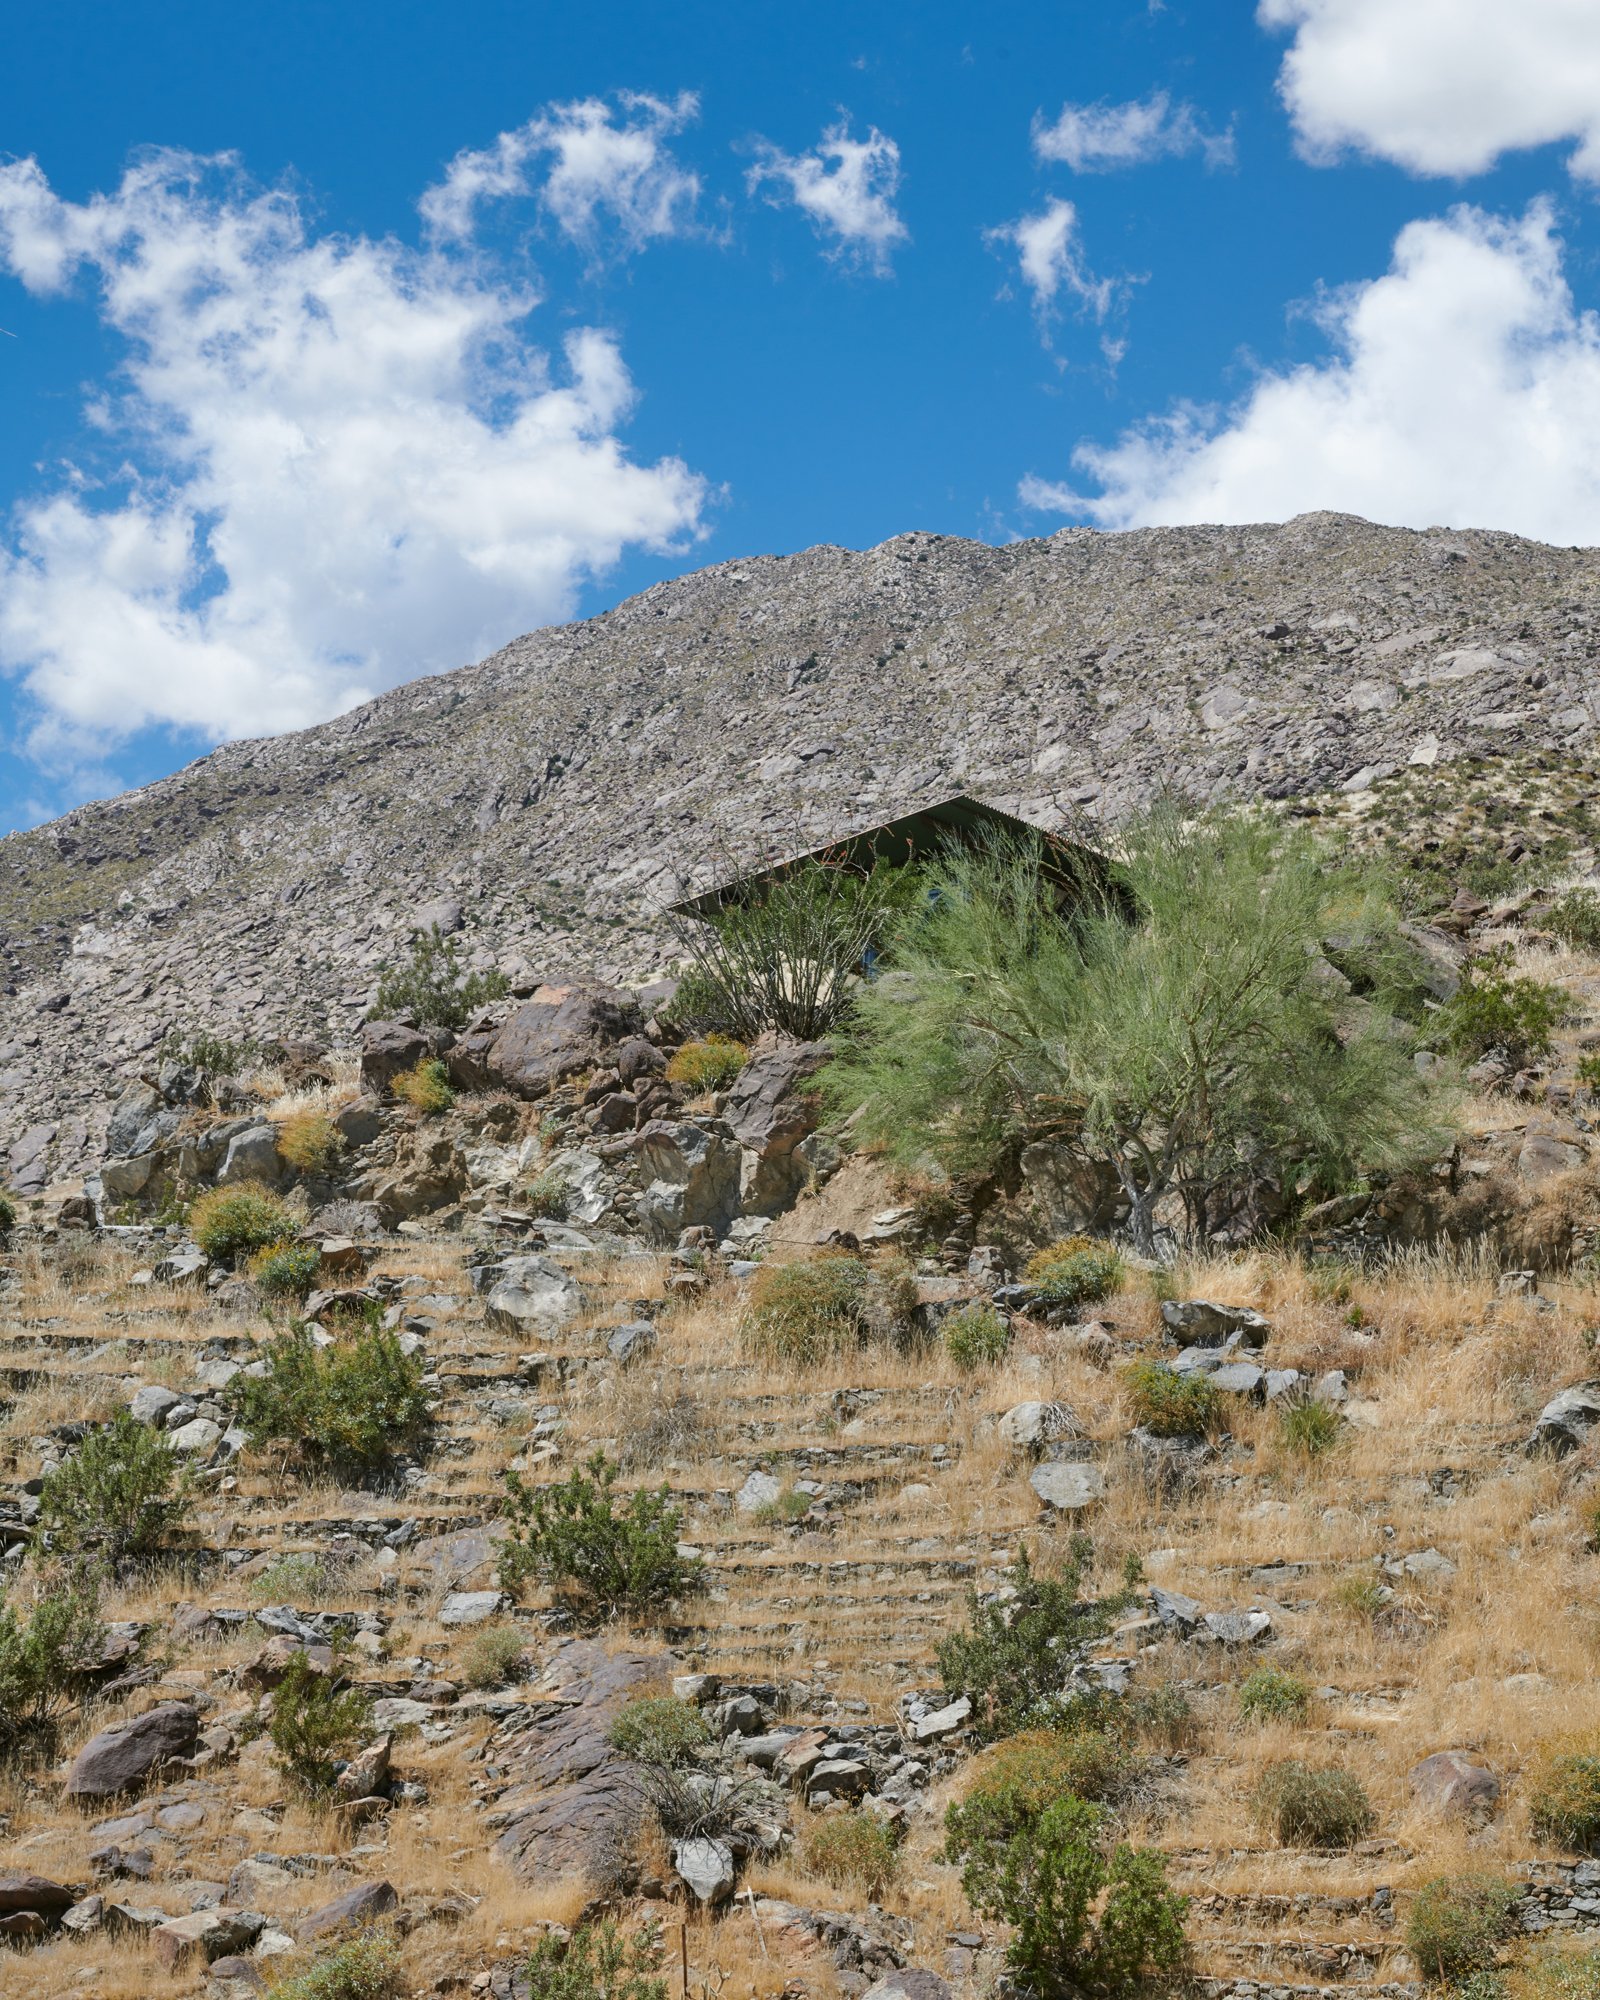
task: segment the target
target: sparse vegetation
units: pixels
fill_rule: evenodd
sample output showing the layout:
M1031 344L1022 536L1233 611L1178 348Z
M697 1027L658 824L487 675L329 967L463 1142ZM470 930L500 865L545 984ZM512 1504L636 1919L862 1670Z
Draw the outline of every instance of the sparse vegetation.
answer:
M608 1732L608 1741L623 1754L643 1764L676 1765L691 1761L695 1752L712 1744L712 1733L698 1707L669 1696L644 1696L625 1703Z
M1600 1852L1600 1746L1586 1744L1579 1746L1548 1746L1535 1760L1524 1781L1531 1824L1537 1839L1578 1853Z
M526 1666L524 1639L518 1629L510 1625L487 1625L474 1632L463 1647L459 1662L460 1677L468 1686L478 1690L491 1690L507 1686L521 1678Z
M86 1690L88 1672L102 1655L104 1633L94 1592L80 1583L47 1589L26 1618L12 1602L0 1602L0 1757L24 1750L49 1750L61 1719Z
M407 1013L422 1027L461 1028L473 1014L509 993L509 981L499 972L468 971L461 963L456 945L434 923L427 932L414 935L405 961L385 963L380 969L377 991L368 1019L391 1019Z
M1437 1877L1425 1883L1413 1899L1406 1923L1406 1944L1424 1975L1453 1988L1472 1975L1490 1971L1497 1961L1499 1947L1511 1927L1519 1892L1513 1884L1485 1873Z
M1241 1719L1253 1723L1302 1723L1309 1712L1311 1691L1307 1683L1295 1673L1269 1667L1261 1667L1252 1671L1240 1685L1238 1697Z
M278 1152L295 1170L306 1175L319 1176L329 1174L343 1152L343 1141L331 1115L324 1108L306 1107L289 1113L278 1125L277 1138Z
M1343 1421L1336 1407L1312 1397L1300 1397L1287 1401L1279 1417L1277 1431L1279 1446L1290 1455L1308 1459L1319 1456L1335 1447L1341 1441Z
M944 1346L952 1361L960 1368L970 1370L992 1365L1003 1359L1011 1344L1012 1332L1009 1321L991 1306L979 1304L964 1307L947 1317L941 1329Z
M1120 1804L1135 1784L1141 1764L1112 1734L1096 1729L1033 1728L1001 1741L984 1759L964 1796L946 1809L945 1857L964 1866L963 1883L970 1900L978 1903L992 1886L992 1871L1011 1842L1031 1828L1055 1800L1068 1793L1098 1804Z
M569 1215L571 1203L571 1187L565 1175L557 1169L545 1169L531 1180L520 1199L521 1205L528 1214L536 1218L553 1221L565 1221Z
M354 1755L371 1729L370 1703L361 1689L344 1684L339 1672L319 1673L303 1649L292 1656L274 1692L268 1733L274 1749L274 1761L285 1780L304 1797L316 1801L331 1795L340 1764Z
M399 2000L406 1989L399 1939L389 1927L376 1927L320 1956L311 1966L272 1985L272 2000Z
M321 1256L317 1245L280 1240L259 1250L249 1260L248 1274L265 1297L303 1299L315 1285L320 1274Z
M294 1237L298 1222L284 1202L269 1189L257 1182L239 1182L208 1189L191 1202L188 1223L196 1244L210 1259L230 1263L244 1252L253 1252Z
M720 1092L728 1089L750 1058L748 1045L725 1035L711 1033L703 1039L684 1043L670 1058L666 1071L667 1080L698 1092Z
M499 1557L499 1575L506 1589L516 1589L536 1578L595 1615L640 1614L661 1608L696 1587L702 1565L678 1552L682 1519L667 1487L635 1489L620 1506L615 1489L620 1469L598 1450L564 1481L545 1487L529 1486L515 1471L505 1474L511 1531Z
M1352 1771L1338 1767L1315 1767L1294 1759L1268 1765L1257 1782L1254 1797L1256 1813L1284 1847L1339 1849L1351 1847L1369 1833L1376 1819L1364 1787Z
M115 1572L127 1563L152 1559L179 1526L190 1500L189 1483L165 1434L137 1422L127 1411L119 1411L106 1426L92 1431L58 1469L45 1477L40 1494L39 1522L56 1554L96 1557Z
M1592 889L1574 886L1554 899L1544 914L1543 924L1561 943L1574 950L1593 953L1600 952L1600 896Z
M220 1080L235 1076L264 1060L268 1052L264 1045L250 1038L229 1039L202 1028L178 1028L169 1032L159 1045L156 1052L160 1060L198 1071L204 1078Z
M1480 955L1464 968L1459 989L1442 1011L1445 1044L1465 1060L1474 1061L1494 1053L1513 1066L1522 1066L1549 1054L1555 1030L1570 1009L1570 997L1562 987L1514 971L1511 948L1502 946Z
M422 1116L438 1116L451 1109L456 1101L445 1064L436 1058L426 1058L413 1067L394 1076L390 1086L393 1092Z
M1133 1364L1124 1371L1124 1383L1133 1422L1158 1438L1189 1438L1205 1436L1219 1422L1221 1405L1218 1392L1200 1372L1180 1375L1161 1362L1149 1361Z
M795 1366L812 1366L864 1340L870 1332L871 1273L865 1263L855 1257L829 1256L809 1261L765 1264L755 1277L744 1322L744 1342L752 1352Z
M667 1986L658 1971L662 1951L656 1934L642 1930L626 1937L609 1919L579 1926L568 1937L552 1931L537 1942L524 1970L528 2000L666 2000Z
M801 1843L802 1862L809 1873L839 1889L853 1889L872 1901L878 1901L894 1880L899 1868L899 1846L893 1828L869 1812L856 1812L819 1819L804 1830Z
M1025 1274L1027 1281L1036 1287L1042 1304L1069 1310L1107 1297L1122 1285L1125 1268L1122 1258L1111 1245L1081 1236L1055 1243L1036 1253L1029 1261Z
M229 1390L239 1422L253 1447L281 1446L289 1456L348 1472L370 1474L396 1454L416 1447L426 1432L430 1412L421 1361L404 1353L395 1335L369 1325L322 1348L306 1325L294 1323L267 1343L262 1359L266 1370L260 1378L236 1377Z
M17 1213L15 1205L8 1195L0 1190L0 1246L8 1243L16 1227Z

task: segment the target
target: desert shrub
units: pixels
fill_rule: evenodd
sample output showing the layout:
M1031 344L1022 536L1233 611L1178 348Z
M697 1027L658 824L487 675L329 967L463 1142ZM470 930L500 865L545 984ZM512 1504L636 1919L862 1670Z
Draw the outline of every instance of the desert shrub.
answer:
M17 1214L15 1204L4 1192L0 1190L0 1245L8 1241L16 1226Z
M481 1690L499 1688L511 1684L521 1677L524 1661L524 1642L518 1628L508 1625L488 1625L473 1633L462 1650L459 1662L460 1675L469 1687Z
M1472 1974L1488 1971L1495 1965L1499 1942L1508 1934L1518 1897L1517 1887L1501 1879L1481 1874L1437 1877L1422 1885L1412 1902L1406 1925L1406 1943L1423 1974L1451 1987Z
M1370 1622L1376 1619L1387 1603L1386 1588L1377 1576L1369 1572L1355 1571L1341 1578L1331 1594L1336 1606L1352 1617Z
M813 1875L840 1889L855 1889L872 1901L879 1900L898 1872L899 1850L893 1828L869 1812L856 1812L819 1819L806 1828L801 1839L801 1856L804 1866Z
M1125 1269L1123 1260L1111 1245L1078 1235L1038 1251L1029 1261L1025 1274L1027 1281L1037 1288L1042 1304L1069 1309L1104 1298L1121 1287Z
M271 1244L255 1252L249 1261L248 1274L261 1292L268 1297L304 1298L316 1284L321 1271L321 1253L317 1246L285 1240Z
M1288 1453L1305 1458L1317 1457L1334 1447L1340 1440L1344 1422L1334 1406L1313 1398L1296 1398L1285 1405L1279 1417L1277 1431L1279 1446Z
M1463 971L1459 991L1441 1010L1446 1045L1468 1061L1496 1052L1513 1065L1523 1065L1549 1053L1555 1028L1571 1009L1571 997L1563 987L1512 971L1512 954L1509 946L1500 946L1470 961Z
M324 1110L312 1107L293 1111L278 1125L277 1144L279 1155L299 1172L311 1175L323 1175L331 1171L343 1149L343 1140L331 1116Z
M411 1069L400 1072L391 1079L392 1092L423 1116L440 1115L454 1106L455 1098L444 1063L436 1058L425 1058Z
M179 1028L169 1032L155 1051L162 1061L197 1070L206 1077L219 1079L233 1076L263 1060L268 1052L264 1045L250 1038L228 1039L201 1028Z
M373 1928L320 1956L311 1966L276 1983L271 1988L272 2000L399 2000L406 1988L399 1939L389 1928Z
M1525 1780L1531 1824L1536 1838L1578 1852L1600 1851L1600 1749L1574 1748L1547 1750L1536 1759Z
M1121 1845L1106 1853L1104 1810L1069 1794L1058 1797L1034 1820L1011 1837L972 1878L968 1894L980 1911L1014 1926L1006 1954L1012 1969L1027 1990L1050 1999L1089 1988L1111 1993L1131 1991L1146 1974L1174 1972L1184 1951L1183 1920L1188 1900L1167 1888L1164 1858L1152 1850L1134 1850Z
M90 1433L67 1459L41 1482L39 1524L49 1534L52 1550L73 1555L93 1553L115 1570L126 1561L151 1558L180 1523L189 1499L189 1483L166 1435L138 1423L126 1410L117 1412L109 1424Z
M292 1551L277 1555L249 1578L249 1593L256 1601L268 1604L292 1603L297 1605L314 1602L333 1593L335 1579L323 1559L306 1551Z
M1183 1689L1169 1681L1162 1681L1151 1687L1137 1688L1127 1697L1125 1707L1129 1725L1147 1741L1164 1750L1172 1752L1191 1746L1198 1735L1194 1706Z
M672 1765L690 1762L695 1752L714 1741L711 1730L699 1708L670 1696L644 1696L625 1703L608 1732L608 1742L622 1754L643 1764Z
M461 1027L480 1008L507 995L510 987L506 977L498 972L468 972L461 964L455 944L436 925L412 938L408 959L399 963L386 962L380 967L377 991L368 1019L389 1019L408 1012L420 1026Z
M792 1365L813 1365L865 1340L870 1330L870 1270L859 1258L829 1256L801 1262L765 1264L755 1276L742 1328L745 1347L755 1354Z
M537 1577L599 1614L638 1613L662 1607L698 1584L702 1564L678 1554L681 1516L666 1487L635 1490L620 1507L614 1490L620 1469L598 1450L564 1482L541 1488L527 1486L515 1471L505 1474L511 1529L499 1558L500 1580L512 1590Z
M1236 1219L1264 1178L1317 1197L1338 1192L1364 1173L1396 1170L1435 1156L1450 1118L1444 1082L1419 1076L1402 1013L1414 1001L1415 959L1378 872L1360 860L1340 861L1308 831L1256 810L1191 810L1172 799L1122 827L1114 879L1086 863L1070 897L1056 896L1060 856L1032 841L946 855L925 877L934 892L906 911L889 942L897 976L863 983L819 1083L830 1116L856 1118L852 1136L911 1168L933 1162L951 1174L1000 1172L1032 1142L1052 1145L1062 1172L1093 1205L1115 1187L1136 1250L1153 1257L1163 1208L1181 1206L1183 1233L1202 1242ZM1321 975L1323 942L1336 928L1361 960L1367 1011L1354 1023L1344 995Z
M1374 1814L1364 1787L1353 1773L1338 1767L1312 1767L1294 1759L1267 1766L1255 1787L1254 1804L1258 1816L1283 1846L1331 1849L1348 1848L1365 1836L1374 1824Z
M277 1196L258 1182L240 1182L212 1188L196 1196L190 1207L189 1228L198 1246L209 1258L230 1263L241 1252L258 1250L292 1237L297 1227L296 1218Z
M1003 1741L984 1761L964 1797L948 1806L945 1819L945 1859L963 1866L963 1888L975 1904L993 1892L996 1869L1011 1842L1034 1827L1045 1811L1060 1797L1069 1793L1100 1804L1119 1801L1126 1793L1138 1766L1116 1739L1103 1732L1037 1728Z
M1240 1685L1238 1697L1241 1717L1248 1722L1302 1722L1308 1712L1311 1692L1306 1682L1296 1674L1263 1666L1252 1671Z
M546 1169L533 1178L521 1196L521 1205L528 1214L536 1218L554 1221L566 1221L571 1207L571 1186L565 1175L558 1170Z
M1510 1988L1516 2000L1600 2000L1600 1951L1571 1951L1555 1945L1541 1950L1523 1965ZM1470 1974L1457 1990L1462 2000L1505 2000L1508 1985L1490 1973ZM1498 1991L1487 1990L1492 1982Z
M805 1518L813 1504L812 1496L791 1487L782 1490L774 1499L762 1502L754 1509L751 1518L756 1526L769 1526L792 1524Z
M64 1712L85 1690L87 1673L98 1663L105 1639L94 1594L81 1586L54 1590L43 1596L26 1621L11 1603L0 1604L0 1755L27 1747L47 1747Z
M666 1071L667 1080L697 1091L718 1092L726 1090L747 1063L750 1051L747 1044L725 1035L711 1033L703 1039L684 1043L670 1058Z
M393 1455L417 1445L426 1431L429 1412L421 1360L405 1354L393 1334L371 1325L321 1348L307 1326L296 1323L267 1343L262 1377L236 1376L228 1389L239 1422L253 1446L281 1443L302 1460L356 1473L370 1473Z
M702 1444L711 1430L700 1402L691 1391L681 1387L672 1392L654 1395L638 1420L628 1425L618 1447L620 1461L624 1470L660 1467L667 1460L692 1454Z
M943 1323L942 1336L946 1351L957 1366L969 1370L996 1363L1004 1357L1010 1345L1012 1334L1009 1322L991 1306L978 1304L965 1307L950 1315Z
M1600 951L1600 897L1591 889L1576 887L1566 891L1552 902L1543 918L1544 926L1569 948L1588 952Z
M528 2000L666 2000L667 1984L657 1971L662 1954L656 1934L642 1930L626 1938L609 1919L577 1927L568 1938L551 1931L537 1942L524 1970Z
M267 1731L274 1748L274 1762L287 1783L309 1800L325 1798L332 1792L339 1766L358 1751L371 1728L370 1702L362 1690L344 1683L337 1672L317 1672L303 1649L292 1655L273 1694L273 1708Z
M1124 1380L1134 1422L1156 1437L1183 1438L1203 1436L1218 1422L1221 1408L1220 1397L1211 1383L1199 1373L1181 1375L1160 1362L1148 1361L1132 1365L1125 1371Z
M1579 1085L1593 1097L1600 1097L1600 1052L1580 1056L1575 1066L1575 1077Z
M1085 1603L1077 1599L1082 1576L1081 1563L1070 1556L1055 1577L1034 1572L1024 1545L1006 1575L1007 1591L986 1600L974 1589L968 1593L968 1629L940 1640L935 1650L944 1687L966 1691L973 1700L977 1734L991 1741L1069 1711L1064 1695L1072 1667L1087 1645L1103 1635L1125 1598Z

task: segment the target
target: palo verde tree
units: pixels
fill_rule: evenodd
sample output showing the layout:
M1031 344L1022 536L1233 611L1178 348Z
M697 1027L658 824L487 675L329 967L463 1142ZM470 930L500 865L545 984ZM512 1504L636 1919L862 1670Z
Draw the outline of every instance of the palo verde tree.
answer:
M972 854L949 853L929 871L931 892L900 918L889 945L897 976L863 985L820 1083L833 1113L856 1116L855 1134L908 1164L990 1172L1034 1140L1052 1144L1094 1213L1108 1191L1137 1249L1154 1251L1159 1220L1180 1211L1190 1239L1204 1242L1263 1184L1307 1196L1334 1192L1365 1172L1396 1169L1431 1154L1448 1128L1447 1095L1412 1064L1415 962L1377 877L1329 856L1310 834L1255 811L1211 811L1192 818L1164 803L1127 827L1114 885L1086 873L1075 895L1059 899L1045 879L1037 845L992 844ZM1342 972L1325 955L1334 939Z

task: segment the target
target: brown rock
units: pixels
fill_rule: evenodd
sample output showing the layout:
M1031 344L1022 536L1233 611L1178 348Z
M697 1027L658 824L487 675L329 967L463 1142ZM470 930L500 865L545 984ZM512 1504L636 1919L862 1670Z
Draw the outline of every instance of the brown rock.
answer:
M516 1008L484 1049L470 1036L471 1053L452 1063L452 1077L460 1071L464 1084L505 1088L524 1098L541 1098L560 1080L594 1065L613 1045L637 1033L640 1021L637 1005L628 993L601 985L542 986L531 999ZM475 1073L466 1074L469 1060Z
M350 1927L365 1928L380 1916L396 1907L398 1900L394 1887L386 1881L359 1884L306 1918L299 1927L298 1938L303 1943Z
M353 1758L336 1780L337 1791L346 1799L366 1801L381 1792L388 1779L393 1740L392 1735L385 1734Z
M77 1899L75 1891L51 1880L27 1872L0 1877L0 1916L29 1911L50 1917L62 1915Z
M1445 1751L1431 1755L1411 1770L1409 1780L1418 1798L1439 1810L1477 1818L1488 1816L1498 1803L1501 1787L1494 1774L1459 1751Z
M0 1918L0 1937L19 1943L36 1941L44 1936L50 1928L47 1920L36 1911L24 1910Z
M199 1725L196 1710L186 1702L166 1702L127 1722L116 1724L92 1737L72 1763L65 1782L65 1795L74 1800L97 1801L135 1790L168 1759L190 1756L197 1742Z
M220 1906L159 1924L150 1933L150 1944L158 1962L170 1971L198 1961L209 1963L221 1957L238 1952L252 1944L265 1925L260 1915Z
M238 1673L240 1686L263 1691L278 1688L290 1664L298 1654L304 1653L311 1671L321 1677L333 1673L333 1652L331 1646L314 1642L307 1643L285 1634L276 1634L265 1643L260 1650Z
M432 1040L426 1032L410 1024L393 1021L367 1022L362 1028L361 1081L364 1091L382 1094L396 1074L414 1067L432 1052Z

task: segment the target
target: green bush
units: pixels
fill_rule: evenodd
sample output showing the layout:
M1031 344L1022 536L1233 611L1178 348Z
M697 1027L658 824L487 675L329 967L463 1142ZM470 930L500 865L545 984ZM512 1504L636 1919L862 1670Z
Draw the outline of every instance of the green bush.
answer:
M376 1927L320 1956L312 1966L272 1985L271 2000L399 2000L406 1989L399 1940L391 1929Z
M1106 1854L1104 1809L1069 1794L1060 1796L994 1854L969 1893L980 1910L1013 1926L1007 1954L1011 1968L1028 1990L1049 2000L1090 1988L1113 1994L1131 1991L1148 1975L1175 1972L1183 1957L1186 1899L1167 1888L1164 1858L1152 1850L1134 1850L1121 1845Z
M1170 1753L1192 1746L1197 1737L1198 1731L1193 1705L1182 1688L1167 1680L1146 1688L1136 1688L1127 1698L1125 1708L1129 1725L1149 1742Z
M711 1744L714 1737L699 1708L670 1696L644 1696L625 1703L608 1731L608 1740L619 1752L637 1762L655 1765L674 1765L690 1762L696 1751Z
M14 1203L4 1192L0 1190L0 1244L7 1243L15 1228L17 1219L17 1211Z
M421 1061L411 1069L398 1073L391 1081L391 1090L423 1116L439 1115L449 1110L455 1102L455 1094L449 1082L447 1069L443 1062L435 1058L429 1058Z
M305 1551L291 1551L277 1555L249 1577L249 1593L255 1601L270 1605L288 1603L301 1605L318 1601L334 1593L334 1580L327 1565L320 1557Z
M1434 1878L1423 1885L1412 1901L1406 1925L1406 1943L1423 1974L1443 1984L1453 1986L1473 1974L1489 1971L1496 1963L1498 1946L1511 1927L1519 1892L1513 1884L1492 1876L1473 1874Z
M371 1705L362 1689L345 1684L337 1672L318 1673L303 1649L292 1655L274 1692L268 1733L274 1749L274 1762L287 1783L309 1800L323 1799L332 1793L339 1766L357 1753L371 1729Z
M1477 1060L1494 1051L1516 1067L1545 1057L1552 1047L1554 1030L1571 1010L1571 996L1564 988L1529 976L1514 974L1510 946L1500 946L1467 963L1457 993L1441 1011L1445 1044L1466 1060Z
M558 1170L546 1169L530 1182L520 1198L520 1206L534 1218L564 1222L569 1216L572 1197L571 1185L565 1175Z
M776 1498L760 1503L750 1516L754 1525L767 1527L792 1524L804 1519L809 1513L813 1504L812 1496L791 1487L781 1491Z
M944 1687L964 1691L973 1699L975 1731L986 1742L1073 1712L1065 1693L1072 1667L1087 1646L1108 1631L1112 1616L1126 1605L1125 1597L1083 1604L1077 1595L1082 1579L1081 1563L1070 1557L1055 1577L1035 1573L1024 1545L1006 1576L1007 1590L987 1600L974 1589L968 1593L969 1629L940 1640L935 1651Z
M1355 1571L1341 1578L1332 1592L1333 1603L1352 1617L1368 1621L1375 1620L1386 1605L1385 1587L1378 1577L1367 1571Z
M189 1227L197 1245L211 1259L230 1262L241 1252L261 1249L294 1236L297 1220L278 1197L260 1183L240 1182L210 1189L197 1196L190 1206Z
M1515 2000L1600 2000L1600 1950L1572 1951L1554 1945L1538 1951L1521 1969L1514 1983ZM1507 1985L1490 1973L1470 1974L1458 1990L1460 2000L1505 2000Z
M55 1590L43 1596L26 1622L10 1603L0 1604L0 1752L11 1752L23 1747L49 1747L62 1714L85 1693L87 1675L101 1658L105 1637L93 1594L81 1586Z
M945 1819L945 1859L963 1866L963 1888L970 1901L978 1904L993 1893L998 1865L1011 1842L1032 1829L1049 1806L1066 1793L1100 1804L1119 1804L1131 1790L1141 1766L1114 1737L1103 1731L1036 1728L1004 1740L984 1760L964 1797L948 1806Z
M1336 1408L1317 1399L1307 1397L1291 1400L1282 1409L1278 1422L1278 1441L1281 1448L1290 1454L1307 1458L1320 1456L1340 1442L1344 1423Z
M252 1446L282 1443L296 1457L344 1472L371 1473L397 1452L414 1448L425 1434L430 1416L421 1360L404 1354L394 1334L370 1326L321 1348L307 1326L296 1323L267 1343L262 1377L235 1376L228 1390L237 1418Z
M564 1482L542 1488L528 1487L514 1471L505 1475L512 1527L498 1559L501 1583L511 1590L536 1577L599 1615L659 1609L698 1585L703 1565L678 1553L682 1517L667 1488L635 1490L619 1508L614 1489L620 1470L599 1450Z
M1125 1273L1124 1261L1111 1245L1078 1235L1036 1252L1027 1265L1025 1278L1038 1289L1040 1301L1047 1306L1069 1309L1107 1297L1121 1286Z
M368 1019L389 1019L408 1012L420 1026L462 1027L477 1010L509 993L509 983L501 972L469 972L462 966L455 944L442 934L437 924L412 939L408 959L400 963L385 962L380 968L377 992Z
M869 1812L854 1812L837 1816L827 1816L808 1825L801 1837L801 1859L809 1873L839 1889L854 1889L874 1902L880 1899L899 1871L899 1847L893 1828Z
M321 1254L317 1245L282 1241L267 1246L253 1254L248 1266L248 1274L262 1293L269 1297L304 1298L316 1284L321 1271Z
M657 1973L662 1953L657 1936L645 1930L626 1938L609 1919L576 1927L569 1939L556 1932L547 1933L535 1946L524 1970L528 2000L666 2000L667 1982Z
M943 1323L942 1336L947 1353L958 1367L969 1370L996 1363L1004 1358L1011 1344L1012 1332L1009 1322L990 1305L975 1304L967 1306L950 1315Z
M1255 1812L1283 1846L1329 1849L1350 1848L1370 1831L1375 1818L1365 1790L1353 1773L1337 1767L1312 1767L1293 1759L1269 1766L1259 1778L1254 1795Z
M866 1264L853 1256L826 1256L808 1261L764 1264L755 1276L743 1325L744 1344L751 1353L794 1366L814 1365L864 1341L871 1330L870 1301L871 1274Z
M685 1043L670 1057L665 1074L669 1081L700 1092L722 1092L728 1088L748 1062L750 1052L747 1044L724 1035L713 1033L704 1039Z
M1123 1376L1134 1422L1156 1437L1183 1438L1205 1436L1218 1422L1222 1405L1217 1391L1204 1375L1197 1373L1181 1375L1159 1362L1149 1361L1131 1365Z
M119 1411L105 1427L92 1431L57 1469L44 1477L40 1494L39 1525L48 1533L52 1550L73 1555L94 1553L115 1570L125 1562L151 1558L180 1523L189 1499L189 1482L166 1435L136 1422L128 1411Z
M194 1069L211 1078L226 1078L265 1060L267 1051L263 1044L248 1038L229 1040L202 1029L179 1029L169 1032L155 1051L161 1060Z
M1600 1752L1592 1748L1548 1749L1536 1759L1525 1780L1531 1824L1536 1838L1583 1854L1600 1850Z
M1261 1667L1250 1673L1240 1686L1238 1698L1241 1717L1248 1722L1303 1722L1309 1709L1311 1692L1306 1682L1295 1674L1268 1667Z
M1600 1097L1600 1052L1585 1055L1578 1060L1575 1067L1576 1082L1593 1097Z
M488 1625L475 1632L463 1647L459 1663L460 1678L470 1687L481 1690L494 1689L510 1685L522 1677L525 1663L524 1639L516 1627L508 1625Z
M1592 952L1600 951L1600 897L1591 889L1573 887L1554 900L1544 915L1543 924L1562 943L1573 949Z
M277 1145L280 1156L298 1172L310 1175L324 1175L331 1171L343 1151L343 1140L329 1112L316 1107L308 1107L290 1113L278 1124Z

